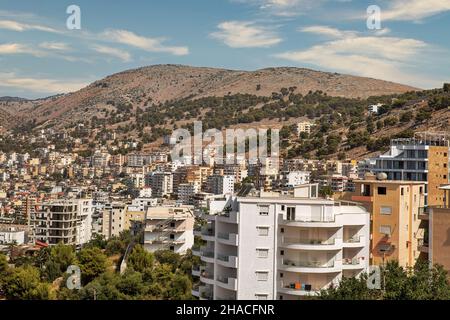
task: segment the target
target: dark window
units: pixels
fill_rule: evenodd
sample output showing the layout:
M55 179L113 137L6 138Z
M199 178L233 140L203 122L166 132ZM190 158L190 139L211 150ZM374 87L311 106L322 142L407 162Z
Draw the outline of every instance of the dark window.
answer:
M281 250L280 253L281 256L284 256L284 250Z
M280 278L283 278L284 274L282 273L280 273Z
M378 194L381 195L386 195L387 193L387 191L386 187L378 187Z
M401 188L401 194L403 197L404 193L404 188Z
M283 233L284 233L284 228L281 228L280 232Z

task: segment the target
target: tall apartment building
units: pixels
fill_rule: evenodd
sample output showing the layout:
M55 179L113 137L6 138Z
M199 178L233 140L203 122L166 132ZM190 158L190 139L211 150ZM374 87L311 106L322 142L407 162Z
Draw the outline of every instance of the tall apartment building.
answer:
M193 231L194 227L195 219L193 212L193 207L187 206L181 206L177 207L153 207L148 209L146 214L145 221L144 246L147 251L152 252L159 250L170 250L176 253L183 254L189 249L191 249L194 243L194 235Z
M258 192L253 189L249 194L211 202L207 225L198 233L206 243L202 248L194 248L194 254L200 257L205 266L193 268L193 275L200 277L201 285L193 289L193 294L203 299L229 299L233 300L278 299L292 300L315 294L320 290L339 283L343 276L348 277L358 276L369 269L369 214L364 208L354 204L322 199L318 198L318 185L305 185L295 189L293 197L272 193Z
M187 205L191 204L193 196L199 192L200 190L200 185L199 185L195 183L183 183L178 186L177 197L178 195L178 200L183 204Z
M87 243L91 240L92 236L92 223L93 219L92 219L95 209L92 199L74 199L73 202L77 204L77 208L78 212L77 217L78 218L77 225L77 238L76 245L80 246Z
M173 191L173 177L172 173L168 172L153 172L146 176L146 185L151 187L152 191L152 196L161 198L162 197L171 195Z
M40 241L51 245L55 245L61 243L67 245L77 245L77 226L79 221L78 216L78 207L77 202L70 200L54 200L56 201L47 202L37 205L34 212L29 217L28 224L30 228L30 241Z
M208 178L208 191L216 195L223 195L228 194L230 195L234 193L234 182L235 184L234 176L230 175L227 176L214 174L209 177Z
M119 236L121 232L125 230L127 205L121 203L107 203L103 209L102 214L102 235L107 239Z
M431 133L417 133L414 138L404 139L396 139L391 141L391 147L389 152L374 159L376 162L375 167L371 169L375 173L387 173L387 180L421 181L425 183L425 205L438 205L442 203L444 195L443 191L439 189L441 185L449 183L449 156L450 146L449 139L447 134Z
M371 214L371 264L376 265L382 265L388 261L397 260L402 267L410 267L414 266L421 253L420 246L424 238L424 231L421 227L421 219L420 210L424 205L425 198L424 194L425 186L424 182L376 180L372 178L365 180L359 180L355 182L355 191L349 194L349 199L353 201L360 202Z

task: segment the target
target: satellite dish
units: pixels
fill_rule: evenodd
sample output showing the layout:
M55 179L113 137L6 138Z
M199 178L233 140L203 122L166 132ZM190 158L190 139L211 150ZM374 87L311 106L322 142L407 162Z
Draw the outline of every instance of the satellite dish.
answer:
M377 180L387 180L387 178L388 178L386 173L382 172L383 173L378 173L377 176Z

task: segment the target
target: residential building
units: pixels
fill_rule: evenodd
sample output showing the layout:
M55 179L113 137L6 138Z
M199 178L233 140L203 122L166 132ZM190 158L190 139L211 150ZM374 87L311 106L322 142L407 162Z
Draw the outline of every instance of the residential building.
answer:
M37 205L35 211L29 217L28 224L31 230L30 239L32 242L39 241L46 243L50 245L55 245L61 243L67 245L77 245L77 227L79 222L78 217L78 205L76 201L70 200L55 200Z
M144 248L149 252L153 252L159 250L170 250L176 253L183 254L189 249L191 249L194 243L194 236L193 232L195 219L193 212L193 207L189 206L165 207L159 206L161 207L153 207L148 209L145 218Z
M92 225L93 219L92 219L95 209L92 199L77 199L73 201L77 204L77 211L78 209L77 218L77 238L76 245L80 246L87 243L91 240L92 234Z
M125 230L125 220L127 208L126 204L116 202L106 204L102 212L102 235L107 239L119 236L121 232Z
M375 167L371 169L375 173L386 173L388 180L420 181L425 183L425 206L441 205L444 197L444 191L439 189L441 185L449 184L449 156L450 146L448 134L434 133L416 133L414 138L402 139L395 139L391 141L391 147L389 152L374 159L376 162Z
M420 255L420 251L419 244L424 240L424 233L421 224L420 209L424 207L425 195L424 197L425 184L421 182L405 181L399 181L377 180L371 177L371 179L355 181L355 191L349 193L347 199L359 202L371 213L371 263L374 265L382 265L389 261L398 261L400 266L405 267L413 267Z
M208 188L209 192L214 194L217 195L233 194L234 192L234 182L235 184L234 176L230 175L225 175L227 176L215 174L208 177Z
M246 195L211 202L207 225L195 234L207 242L203 247L193 249L195 255L200 257L205 266L193 268L193 275L200 277L200 287L194 289L192 293L202 299L227 300L253 300L258 299L271 300L278 299L282 300L301 299L331 285L338 285L342 277L355 277L367 271L369 266L369 213L362 207L352 203L338 202L318 198L318 184L296 187L292 196L282 195L278 193L249 190Z
M155 197L160 198L171 195L173 191L173 177L172 173L168 172L151 172L146 178L146 185L151 187L152 191L152 196Z
M430 206L421 212L421 217L424 222L425 226L424 225L425 233L428 235L421 244L420 249L423 253L428 255L428 259L432 265L438 264L443 266L443 267L450 275L450 196L450 185L445 185L440 188L444 193L444 199L441 205Z

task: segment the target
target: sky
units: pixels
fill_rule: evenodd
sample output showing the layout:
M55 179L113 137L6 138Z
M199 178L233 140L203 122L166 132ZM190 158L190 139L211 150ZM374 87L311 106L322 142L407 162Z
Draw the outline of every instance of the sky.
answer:
M336 72L387 80L425 89L441 87L443 82L450 81L450 0L206 0L88 0L1 0L0 5L0 96L15 96L34 98L75 91L110 74L134 68L156 64L179 64L243 70L254 70L271 67L284 66L304 67L324 71ZM73 4L80 8L80 29L69 29L66 22L78 22L67 10ZM368 7L374 5L380 9L380 21L373 13L368 17Z

